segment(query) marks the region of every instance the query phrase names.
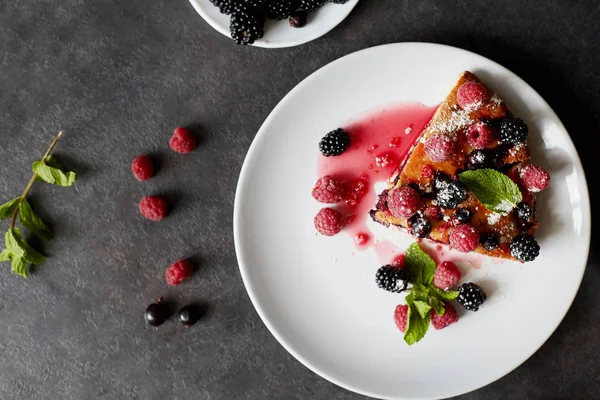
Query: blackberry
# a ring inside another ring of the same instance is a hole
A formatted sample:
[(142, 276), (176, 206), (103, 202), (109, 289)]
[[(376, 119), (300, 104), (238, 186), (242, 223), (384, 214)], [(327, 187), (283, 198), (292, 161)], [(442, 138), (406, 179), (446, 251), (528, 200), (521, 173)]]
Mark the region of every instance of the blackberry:
[(333, 3), (336, 4), (344, 4), (348, 1), (350, 0), (328, 0), (328, 1)]
[(437, 192), (438, 191), (447, 186), (447, 184), (451, 182), (451, 180), (446, 174), (439, 172), (437, 172), (434, 178), (434, 183), (433, 181), (434, 188)]
[(467, 157), (466, 164), (466, 169), (471, 170), (485, 168), (501, 169), (504, 165), (504, 160), (506, 156), (506, 151), (502, 148), (495, 149), (480, 149), (472, 151)]
[(461, 284), (458, 290), (459, 294), (456, 301), (466, 309), (470, 311), (478, 311), (479, 306), (483, 304), (487, 297), (484, 291), (477, 285), (472, 282)]
[(230, 15), (233, 13), (235, 5), (237, 4), (238, 0), (210, 0), (213, 5), (219, 8), (219, 9), (221, 13), (226, 15)]
[(396, 293), (400, 293), (407, 289), (408, 282), (409, 278), (406, 270), (402, 269), (390, 265), (386, 265), (381, 267), (377, 270), (376, 277), (376, 282), (379, 288), (383, 289), (390, 292)]
[(525, 234), (521, 234), (513, 239), (510, 246), (511, 255), (518, 260), (523, 262), (527, 262), (532, 261), (539, 255), (540, 247), (533, 235)]
[(321, 140), (319, 144), (319, 149), (323, 155), (327, 157), (334, 156), (338, 156), (347, 150), (350, 145), (351, 141), (350, 137), (346, 131), (340, 128), (339, 128), (326, 134)]
[(300, 7), (304, 10), (308, 12), (312, 12), (315, 11), (322, 6), (325, 2), (325, 0), (300, 0)]
[(527, 139), (528, 133), (528, 126), (520, 119), (511, 115), (502, 120), (499, 131), (499, 137), (502, 143), (511, 145), (515, 145), (523, 142)]
[(430, 222), (425, 218), (421, 212), (418, 212), (411, 217), (408, 222), (410, 227), (410, 233), (414, 236), (419, 238), (423, 238), (427, 236), (431, 232), (432, 226)]
[(254, 43), (256, 39), (262, 38), (264, 34), (265, 15), (261, 9), (250, 4), (250, 2), (236, 4), (230, 20), (230, 30), (231, 36), (237, 44), (245, 45)]
[(296, 0), (267, 0), (266, 7), (267, 17), (271, 19), (282, 20), (288, 18), (293, 10), (291, 10)]
[(492, 251), (498, 247), (499, 243), (498, 239), (494, 234), (488, 233), (483, 233), (480, 237), (480, 243), (484, 249), (489, 250), (487, 251)]
[(466, 200), (467, 196), (467, 192), (466, 188), (462, 183), (458, 182), (448, 182), (444, 185), (437, 191), (436, 198), (439, 205), (445, 209), (452, 209), (456, 208), (459, 204)]
[(304, 27), (307, 23), (308, 19), (308, 14), (306, 11), (302, 10), (292, 11), (289, 18), (289, 22), (290, 26), (296, 28), (300, 28)]
[(470, 210), (466, 208), (459, 208), (454, 212), (454, 216), (459, 222), (463, 223), (467, 223), (471, 220), (472, 216), (472, 214)]
[(533, 211), (531, 206), (524, 202), (520, 202), (517, 206), (515, 210), (517, 220), (521, 228), (525, 230), (529, 228), (533, 222)]

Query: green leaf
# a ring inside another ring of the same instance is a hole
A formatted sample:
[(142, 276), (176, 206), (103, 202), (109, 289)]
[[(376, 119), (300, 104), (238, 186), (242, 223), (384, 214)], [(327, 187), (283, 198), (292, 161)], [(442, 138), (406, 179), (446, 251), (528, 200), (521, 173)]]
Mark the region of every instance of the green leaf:
[(11, 270), (14, 274), (19, 275), (25, 278), (28, 278), (28, 274), (27, 270), (26, 265), (23, 259), (16, 257), (12, 259)]
[(22, 238), (20, 230), (17, 228), (9, 229), (5, 235), (6, 248), (12, 255), (12, 259), (18, 258), (33, 264), (42, 264), (46, 260), (45, 256), (34, 249)]
[(436, 287), (431, 286), (433, 287), (430, 288), (430, 292), (434, 295), (440, 300), (445, 301), (449, 301), (454, 300), (457, 296), (458, 298), (459, 292), (457, 291), (444, 291)]
[(405, 342), (409, 345), (416, 343), (422, 339), (425, 335), (429, 327), (430, 323), (430, 317), (429, 313), (422, 319), (414, 304), (409, 305), (409, 306), (407, 317), (407, 324), (406, 331), (404, 337)]
[[(48, 183), (57, 185), (65, 187), (70, 186), (75, 182), (76, 178), (75, 172), (64, 172), (59, 168), (54, 167), (43, 161), (35, 161), (32, 166), (33, 172), (37, 174), (39, 178)], [(56, 161), (51, 161), (50, 164), (57, 165)]]
[(4, 262), (9, 261), (11, 260), (10, 253), (7, 249), (5, 249), (1, 252), (0, 253), (0, 262)]
[(430, 256), (423, 252), (416, 242), (411, 244), (407, 250), (405, 255), (405, 259), (407, 271), (410, 277), (410, 282), (414, 285), (420, 285), (429, 286), (432, 282), (436, 267), (434, 260)]
[(431, 306), (435, 311), (437, 315), (442, 316), (445, 314), (445, 304), (444, 302), (439, 300), (435, 297), (431, 297), (430, 302), (431, 302)]
[(425, 318), (429, 313), (431, 306), (424, 301), (418, 300), (413, 303), (421, 318)]
[(22, 225), (29, 230), (35, 234), (39, 237), (45, 240), (49, 240), (52, 238), (52, 234), (50, 230), (41, 219), (34, 212), (27, 200), (23, 199), (19, 205), (19, 220)]
[(459, 179), (488, 210), (505, 215), (513, 209), (518, 203), (522, 201), (522, 195), (517, 184), (507, 176), (493, 169), (480, 169), (462, 172), (459, 176)]
[(0, 206), (0, 220), (6, 218), (8, 218), (12, 214), (20, 199), (20, 197), (17, 197), (1, 205)]

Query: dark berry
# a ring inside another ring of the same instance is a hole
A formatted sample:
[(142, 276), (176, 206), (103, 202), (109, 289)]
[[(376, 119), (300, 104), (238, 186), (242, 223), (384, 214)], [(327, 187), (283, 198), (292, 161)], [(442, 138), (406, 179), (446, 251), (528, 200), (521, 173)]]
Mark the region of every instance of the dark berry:
[(296, 10), (298, 11), (294, 11), (290, 14), (289, 21), (290, 26), (296, 28), (300, 28), (305, 27), (308, 21), (308, 14), (306, 11), (302, 10)]
[(468, 170), (472, 170), (484, 168), (488, 166), (488, 154), (485, 150), (479, 149), (475, 150), (468, 154), (466, 162), (466, 167)]
[(410, 233), (414, 236), (419, 238), (423, 238), (427, 236), (431, 231), (432, 227), (430, 222), (423, 216), (421, 212), (420, 212), (413, 215), (408, 222), (410, 227)]
[(470, 210), (466, 208), (460, 208), (455, 211), (454, 216), (458, 221), (462, 223), (466, 223), (470, 221), (472, 217), (472, 214)]
[(446, 209), (452, 209), (456, 208), (459, 204), (466, 200), (467, 196), (467, 192), (466, 188), (462, 183), (458, 182), (448, 182), (440, 188), (437, 192), (436, 197), (438, 204), (442, 207)]
[(527, 234), (523, 234), (514, 238), (510, 245), (511, 255), (518, 260), (523, 262), (527, 262), (532, 261), (539, 255), (540, 247), (536, 240), (532, 235)]
[(524, 202), (520, 202), (517, 206), (515, 210), (516, 216), (519, 224), (522, 229), (525, 230), (529, 228), (533, 222), (533, 211), (530, 205)]
[(405, 269), (401, 269), (390, 265), (386, 265), (381, 267), (377, 270), (376, 277), (376, 282), (379, 288), (395, 293), (400, 293), (406, 289), (408, 284), (409, 279), (408, 274)]
[(446, 187), (448, 183), (452, 182), (450, 178), (445, 174), (440, 172), (437, 172), (434, 178), (434, 188), (437, 192), (438, 191)]
[(344, 4), (348, 1), (350, 0), (328, 0), (328, 1), (333, 3), (336, 4)]
[(152, 326), (158, 326), (164, 323), (168, 316), (168, 310), (166, 306), (162, 302), (162, 298), (158, 298), (157, 302), (151, 304), (146, 308), (145, 315), (145, 319), (148, 324)]
[(219, 8), (220, 12), (224, 14), (229, 15), (233, 12), (235, 5), (237, 2), (237, 0), (210, 0), (213, 5)]
[(179, 310), (178, 315), (179, 319), (185, 326), (189, 326), (193, 325), (201, 318), (202, 314), (200, 308), (194, 305), (186, 305)]
[(470, 283), (465, 283), (459, 286), (459, 294), (456, 301), (466, 309), (470, 311), (478, 311), (479, 307), (483, 304), (487, 297), (484, 291), (477, 285), (473, 283), (469, 282)]
[(321, 140), (319, 144), (319, 149), (323, 155), (327, 157), (334, 156), (338, 156), (345, 152), (350, 145), (351, 141), (350, 137), (346, 131), (340, 128), (339, 128), (326, 134)]
[(236, 5), (230, 20), (230, 30), (231, 36), (237, 44), (245, 45), (254, 43), (258, 39), (263, 37), (264, 31), (265, 16), (263, 11), (257, 7), (255, 7), (244, 2)]
[(315, 11), (322, 6), (325, 2), (325, 0), (300, 0), (300, 7), (304, 10), (308, 12), (312, 12)]
[(497, 248), (499, 244), (498, 238), (493, 234), (489, 233), (483, 233), (480, 237), (480, 243), (485, 250), (491, 251)]
[(526, 141), (528, 134), (528, 126), (519, 118), (512, 116), (507, 116), (500, 124), (499, 133), (499, 137), (502, 143), (506, 144), (515, 145)]
[(271, 19), (281, 20), (285, 19), (289, 17), (295, 0), (267, 0), (266, 7), (267, 17)]

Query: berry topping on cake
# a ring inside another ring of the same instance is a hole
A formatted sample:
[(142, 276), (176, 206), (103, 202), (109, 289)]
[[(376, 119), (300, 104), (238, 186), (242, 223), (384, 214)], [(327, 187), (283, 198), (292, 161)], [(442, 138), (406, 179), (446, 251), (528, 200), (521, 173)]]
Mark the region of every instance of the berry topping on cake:
[(461, 224), (454, 228), (450, 231), (449, 242), (451, 247), (459, 251), (468, 253), (473, 251), (477, 248), (479, 244), (480, 234), (474, 226), (470, 224)]
[(409, 225), (409, 232), (414, 236), (419, 238), (423, 238), (427, 236), (431, 232), (432, 226), (428, 219), (419, 211), (412, 216), (408, 221)]
[(314, 219), (314, 224), (317, 231), (323, 235), (328, 236), (334, 236), (342, 230), (344, 224), (344, 220), (342, 214), (336, 210), (329, 208), (322, 208), (317, 214)]
[(467, 141), (470, 146), (476, 149), (483, 149), (492, 142), (494, 136), (492, 128), (483, 122), (479, 122), (472, 125), (467, 129), (466, 134)]
[(520, 261), (525, 262), (533, 261), (539, 255), (540, 247), (536, 240), (532, 235), (527, 234), (523, 234), (514, 238), (510, 245), (511, 255)]
[(500, 141), (505, 144), (514, 145), (525, 142), (527, 138), (528, 134), (528, 126), (519, 118), (510, 115), (504, 118), (500, 124), (499, 133)]
[(534, 214), (531, 206), (524, 202), (520, 202), (515, 209), (515, 213), (519, 224), (521, 228), (525, 230), (529, 228), (534, 221)]
[(487, 297), (484, 291), (477, 285), (474, 283), (471, 282), (460, 285), (459, 290), (459, 295), (456, 300), (460, 304), (466, 309), (470, 311), (478, 311), (479, 306), (483, 304)]
[(474, 82), (467, 82), (460, 86), (457, 92), (457, 101), (461, 108), (467, 111), (472, 111), (477, 110), (483, 106), (489, 99), (489, 95), (487, 89), (481, 84)]
[(443, 304), (445, 308), (445, 312), (443, 316), (438, 315), (436, 311), (432, 308), (430, 312), (431, 318), (431, 324), (435, 330), (440, 330), (458, 321), (459, 317), (456, 311), (452, 305), (448, 303)]
[(489, 233), (483, 233), (485, 234), (481, 234), (480, 241), (481, 246), (486, 250), (491, 251), (495, 250), (498, 247), (499, 243), (497, 236), (493, 234)]
[(404, 269), (398, 268), (391, 265), (386, 265), (379, 268), (376, 273), (376, 282), (379, 288), (383, 289), (390, 292), (396, 293), (400, 293), (406, 289), (408, 284), (409, 277), (407, 271)]
[(549, 174), (540, 166), (530, 164), (523, 167), (519, 170), (519, 176), (523, 185), (528, 191), (533, 192), (539, 192), (543, 190), (548, 186), (550, 179)]
[(454, 217), (461, 223), (466, 223), (470, 221), (472, 217), (472, 214), (470, 210), (466, 208), (458, 208), (454, 213)]
[(314, 199), (321, 203), (330, 204), (335, 204), (344, 201), (348, 193), (348, 188), (344, 182), (333, 178), (328, 175), (319, 179), (316, 183), (312, 191), (312, 195)]
[(454, 209), (461, 203), (466, 200), (467, 196), (467, 191), (465, 187), (462, 183), (449, 181), (438, 180), (436, 183), (437, 194), (436, 195), (436, 199), (439, 205), (445, 209)]
[(426, 154), (432, 161), (437, 162), (442, 162), (450, 158), (454, 151), (454, 142), (447, 136), (443, 134), (439, 134), (430, 138), (426, 141), (424, 145)]
[(417, 190), (410, 186), (403, 186), (390, 191), (388, 197), (388, 206), (389, 210), (395, 217), (407, 219), (417, 212), (421, 204), (420, 196)]
[(406, 331), (407, 320), (408, 310), (408, 306), (406, 305), (401, 304), (396, 307), (394, 313), (394, 321), (398, 329), (403, 333)]
[(339, 128), (326, 134), (321, 140), (319, 144), (319, 149), (323, 155), (327, 157), (334, 156), (338, 156), (345, 152), (350, 145), (351, 141), (349, 134), (344, 130)]
[(452, 262), (448, 261), (444, 261), (437, 266), (434, 276), (433, 280), (433, 284), (437, 287), (443, 290), (456, 286), (460, 280), (462, 275), (458, 267)]

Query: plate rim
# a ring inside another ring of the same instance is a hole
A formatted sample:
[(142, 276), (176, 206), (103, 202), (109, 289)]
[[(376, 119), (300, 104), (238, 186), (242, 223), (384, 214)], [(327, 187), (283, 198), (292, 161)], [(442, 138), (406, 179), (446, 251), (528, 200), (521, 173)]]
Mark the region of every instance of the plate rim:
[(504, 377), (522, 365), (543, 346), (554, 333), (562, 322), (570, 309), (580, 288), (587, 265), (591, 242), (591, 213), (589, 191), (587, 180), (579, 154), (566, 127), (548, 102), (530, 85), (517, 74), (500, 64), (486, 57), (471, 51), (456, 47), (432, 42), (396, 42), (366, 48), (348, 54), (330, 62), (312, 73), (294, 86), (277, 104), (269, 114), (257, 132), (245, 156), (239, 176), (235, 194), (233, 214), (233, 225), (234, 243), (238, 265), (244, 286), (254, 308), (269, 331), (284, 349), (309, 370), (332, 383), (338, 386), (355, 393), (379, 399), (393, 399), (402, 400), (417, 399), (421, 400), (430, 399), (437, 399), (441, 397), (386, 397), (381, 394), (365, 391), (337, 379), (313, 365), (287, 343), (283, 337), (267, 317), (255, 294), (249, 275), (249, 269), (243, 261), (245, 251), (241, 245), (241, 229), (243, 217), (241, 214), (240, 195), (248, 181), (245, 177), (249, 171), (249, 161), (257, 150), (267, 131), (265, 128), (292, 96), (304, 86), (328, 71), (343, 60), (354, 57), (361, 53), (379, 50), (383, 48), (397, 48), (409, 46), (422, 46), (441, 49), (449, 49), (482, 58), (509, 74), (519, 82), (529, 88), (547, 108), (557, 123), (558, 127), (566, 133), (567, 146), (572, 150), (575, 169), (581, 172), (582, 179), (582, 202), (583, 218), (585, 222), (582, 227), (582, 235), (585, 239), (586, 243), (584, 263), (577, 278), (577, 288), (571, 295), (568, 306), (562, 314), (553, 328), (539, 345), (530, 352), (524, 354), (520, 361), (496, 377), (478, 386), (465, 391), (459, 391), (455, 393), (448, 393), (444, 398), (466, 394), (480, 389)]
[[(338, 22), (328, 27), (323, 31), (320, 32), (316, 35), (309, 36), (305, 39), (294, 40), (282, 42), (275, 44), (271, 41), (259, 40), (249, 46), (261, 48), (269, 48), (273, 49), (278, 48), (284, 48), (295, 47), (315, 40), (325, 35), (342, 23), (357, 5), (359, 0), (351, 0), (346, 3), (352, 6), (346, 8), (347, 11)], [(200, 3), (202, 0), (188, 0), (196, 11), (212, 28), (226, 37), (230, 38), (230, 34), (228, 30), (222, 28), (222, 27), (213, 17), (206, 13)]]

